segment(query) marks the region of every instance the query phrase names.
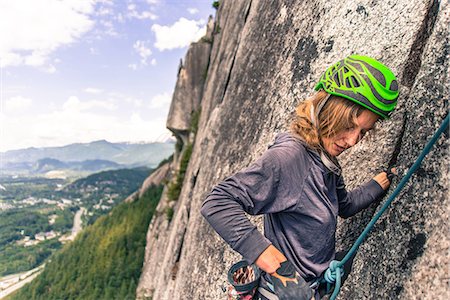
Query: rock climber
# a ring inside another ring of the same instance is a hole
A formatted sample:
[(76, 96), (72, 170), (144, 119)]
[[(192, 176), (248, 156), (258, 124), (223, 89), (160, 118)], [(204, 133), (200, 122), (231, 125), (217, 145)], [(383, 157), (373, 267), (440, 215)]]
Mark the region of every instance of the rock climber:
[[(222, 238), (249, 263), (254, 263), (262, 272), (258, 292), (253, 299), (278, 299), (282, 300), (305, 299), (320, 299), (320, 278), (336, 255), (335, 246), (335, 236), (338, 216), (345, 218), (351, 217), (381, 198), (390, 185), (390, 172), (381, 172), (365, 183), (350, 191), (346, 190), (340, 166), (337, 157), (360, 141), (367, 133), (371, 131), (379, 120), (387, 119), (396, 106), (399, 91), (397, 79), (391, 70), (379, 61), (366, 56), (350, 55), (329, 67), (321, 77), (315, 88), (316, 92), (309, 98), (299, 104), (289, 131), (278, 134), (273, 144), (250, 166), (225, 179), (214, 187), (203, 203), (201, 213)], [(252, 215), (264, 215), (264, 235), (248, 219), (246, 213)]]

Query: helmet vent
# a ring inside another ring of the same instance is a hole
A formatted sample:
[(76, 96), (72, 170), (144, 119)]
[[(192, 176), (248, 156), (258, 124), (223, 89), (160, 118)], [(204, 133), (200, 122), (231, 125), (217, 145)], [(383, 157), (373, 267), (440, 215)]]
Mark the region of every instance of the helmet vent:
[(341, 86), (341, 83), (339, 79), (339, 75), (337, 71), (336, 73), (335, 73), (333, 78), (337, 85), (340, 86)]
[(356, 76), (351, 76), (350, 79), (354, 87), (359, 87), (360, 85), (359, 81), (354, 77)]
[(365, 66), (369, 69), (370, 72), (376, 79), (381, 85), (386, 86), (386, 81), (384, 76), (381, 72), (370, 65), (366, 63), (365, 62)]
[(394, 79), (391, 83), (390, 88), (391, 91), (398, 91), (398, 82), (395, 80)]
[(347, 88), (351, 88), (350, 80), (348, 76), (345, 80), (345, 84)]

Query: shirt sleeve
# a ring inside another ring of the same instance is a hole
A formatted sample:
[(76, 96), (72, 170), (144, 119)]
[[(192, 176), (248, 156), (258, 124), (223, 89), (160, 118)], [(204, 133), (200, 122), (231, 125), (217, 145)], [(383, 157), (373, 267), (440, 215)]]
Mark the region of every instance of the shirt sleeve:
[(255, 215), (269, 213), (275, 213), (286, 209), (295, 204), (286, 201), (276, 201), (280, 186), (280, 154), (274, 149), (268, 149), (264, 155), (249, 167), (226, 179), (214, 187), (204, 202), (201, 209), (201, 213), (222, 238), (236, 251), (240, 253), (244, 258), (250, 262), (254, 262), (259, 256), (271, 243), (250, 221), (245, 213)]
[(339, 216), (343, 218), (347, 218), (352, 216), (364, 209), (368, 207), (371, 203), (381, 198), (385, 193), (382, 187), (373, 179), (366, 183), (361, 185), (349, 192), (346, 191), (344, 181), (341, 175), (338, 180), (337, 190), (337, 194), (339, 203)]

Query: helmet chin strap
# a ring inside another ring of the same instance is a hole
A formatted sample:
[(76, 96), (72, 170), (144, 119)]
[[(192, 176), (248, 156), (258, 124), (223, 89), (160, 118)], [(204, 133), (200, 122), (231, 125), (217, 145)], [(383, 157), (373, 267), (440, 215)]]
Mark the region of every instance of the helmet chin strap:
[[(321, 149), (319, 151), (320, 156), (323, 163), (329, 170), (339, 176), (340, 176), (341, 172), (341, 168), (339, 164), (336, 159), (330, 157), (323, 147), (322, 143), (321, 145)], [(311, 121), (314, 126), (319, 133), (319, 124), (318, 126), (319, 115), (324, 106), (330, 98), (332, 94), (328, 94), (325, 99), (318, 104), (316, 109), (314, 109), (314, 105), (311, 105), (310, 109), (310, 113)]]

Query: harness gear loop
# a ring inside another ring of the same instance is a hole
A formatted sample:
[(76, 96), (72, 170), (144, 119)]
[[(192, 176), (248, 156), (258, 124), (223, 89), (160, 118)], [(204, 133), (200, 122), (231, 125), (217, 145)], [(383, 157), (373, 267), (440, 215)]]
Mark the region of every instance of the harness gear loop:
[[(329, 268), (326, 270), (325, 275), (330, 272), (330, 279), (334, 279), (332, 275), (334, 272), (336, 281), (334, 290), (330, 300), (335, 300), (339, 293), (341, 284), (341, 274), (339, 269), (354, 255), (377, 221), (390, 205), (395, 198), (401, 191), (415, 171), (417, 170), (425, 157), (430, 151), (432, 147), (437, 141), (439, 137), (448, 127), (450, 120), (450, 115), (447, 115), (441, 125), (427, 144), (422, 151), (414, 163), (410, 168), (407, 173), (402, 179), (394, 191), (389, 197), (380, 210), (371, 220), (355, 242), (352, 247), (341, 261), (332, 261)], [(327, 280), (327, 282), (331, 282)]]

